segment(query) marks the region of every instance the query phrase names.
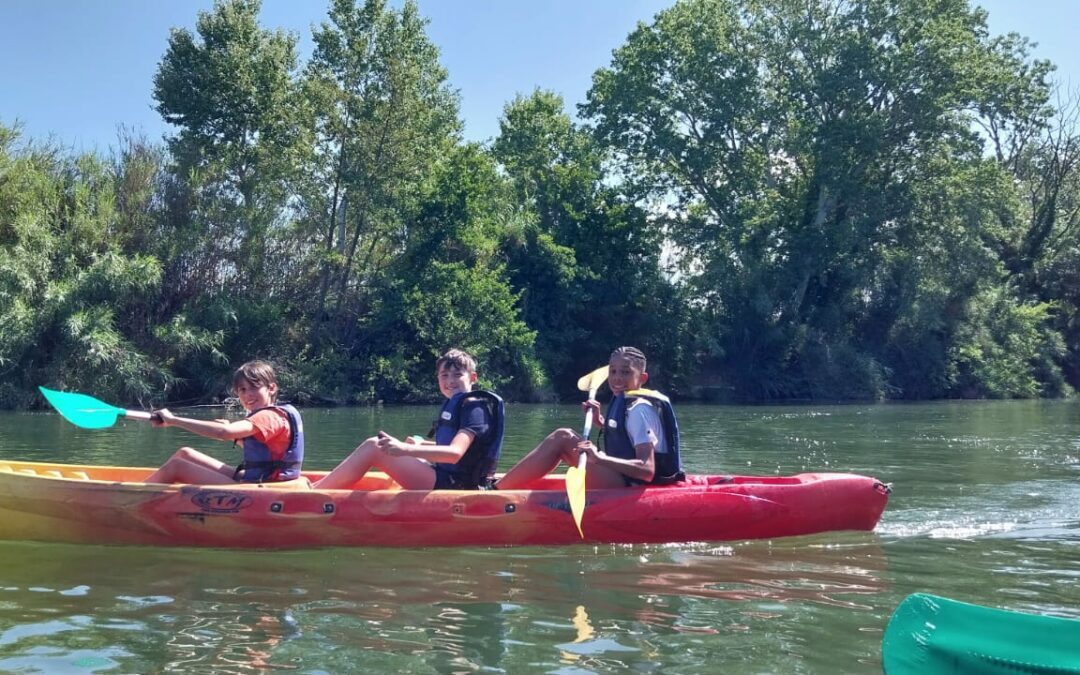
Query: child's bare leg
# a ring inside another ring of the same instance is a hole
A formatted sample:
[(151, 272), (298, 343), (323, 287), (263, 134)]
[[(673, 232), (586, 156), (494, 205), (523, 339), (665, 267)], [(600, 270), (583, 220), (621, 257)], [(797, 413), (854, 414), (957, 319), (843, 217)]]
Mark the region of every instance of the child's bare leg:
[(497, 483), (497, 489), (521, 489), (533, 481), (545, 476), (553, 470), (563, 461), (576, 465), (575, 448), (581, 437), (569, 428), (560, 428), (551, 433), (534, 449), (507, 472)]
[(233, 482), (234, 468), (214, 458), (197, 451), (189, 447), (182, 447), (157, 470), (143, 480), (147, 483), (227, 484)]
[(380, 452), (375, 461), (375, 466), (393, 478), (403, 489), (412, 490), (429, 490), (434, 487), (436, 479), (436, 473), (432, 464), (420, 458), (409, 456), (392, 456)]
[(372, 437), (367, 439), (348, 456), (325, 476), (313, 484), (312, 488), (325, 489), (341, 489), (350, 487), (363, 476), (376, 463), (376, 456), (382, 454), (377, 445), (378, 437)]
[(586, 478), (586, 485), (587, 489), (614, 489), (626, 487), (625, 476), (621, 473), (609, 467), (590, 462), (587, 469)]

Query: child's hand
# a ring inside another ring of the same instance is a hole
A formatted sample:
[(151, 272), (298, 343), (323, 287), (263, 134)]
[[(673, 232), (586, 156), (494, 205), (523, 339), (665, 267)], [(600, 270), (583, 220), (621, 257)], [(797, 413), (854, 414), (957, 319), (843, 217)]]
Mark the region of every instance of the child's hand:
[(392, 456), (399, 456), (408, 454), (403, 443), (397, 439), (384, 432), (379, 431), (377, 445), (385, 454)]
[(579, 454), (585, 454), (590, 462), (597, 460), (602, 453), (597, 446), (590, 441), (586, 440), (583, 440), (576, 445)]
[(154, 411), (154, 415), (151, 419), (151, 423), (153, 427), (168, 427), (173, 425), (175, 417), (167, 408), (163, 408)]
[(588, 413), (591, 411), (593, 421), (593, 425), (599, 427), (603, 425), (604, 419), (600, 412), (601, 405), (598, 401), (591, 399), (582, 403), (582, 408), (584, 412)]

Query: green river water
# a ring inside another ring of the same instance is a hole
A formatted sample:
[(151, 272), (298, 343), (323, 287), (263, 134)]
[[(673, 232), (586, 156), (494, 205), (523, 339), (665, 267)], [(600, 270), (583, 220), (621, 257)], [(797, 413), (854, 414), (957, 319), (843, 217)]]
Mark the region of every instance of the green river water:
[[(875, 533), (837, 533), (769, 541), (654, 546), (579, 546), (562, 548), (332, 549), (281, 553), (0, 542), (0, 672), (95, 673), (229, 672), (588, 673), (880, 673), (881, 636), (891, 611), (909, 592), (924, 591), (982, 604), (1080, 618), (1080, 401), (1057, 402), (979, 402), (860, 406), (778, 407), (679, 406), (686, 468), (697, 473), (790, 474), (808, 470), (868, 473), (894, 485), (890, 503)], [(0, 414), (0, 456), (11, 459), (146, 466), (158, 464), (183, 443), (234, 461), (234, 449), (174, 430), (156, 430), (130, 421), (100, 432), (76, 429), (53, 414)], [(435, 407), (383, 407), (305, 411), (310, 469), (329, 469), (360, 440), (381, 428), (399, 435), (426, 432)], [(580, 423), (578, 407), (511, 405), (503, 467), (510, 466), (551, 428)]]

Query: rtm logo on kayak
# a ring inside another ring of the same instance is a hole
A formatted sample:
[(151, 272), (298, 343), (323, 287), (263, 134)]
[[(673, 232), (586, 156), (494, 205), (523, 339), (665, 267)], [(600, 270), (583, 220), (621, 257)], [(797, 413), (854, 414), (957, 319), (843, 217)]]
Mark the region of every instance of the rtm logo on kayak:
[(215, 513), (235, 513), (251, 505), (252, 497), (243, 494), (223, 491), (201, 491), (191, 497), (191, 501), (202, 510)]

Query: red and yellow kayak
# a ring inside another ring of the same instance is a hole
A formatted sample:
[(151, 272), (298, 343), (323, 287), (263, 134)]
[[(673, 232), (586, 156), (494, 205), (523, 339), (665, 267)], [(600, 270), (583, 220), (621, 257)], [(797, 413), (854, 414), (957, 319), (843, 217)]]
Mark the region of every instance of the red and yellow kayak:
[[(553, 475), (536, 482), (534, 489), (499, 491), (405, 491), (384, 474), (370, 473), (348, 490), (320, 490), (309, 487), (324, 472), (305, 472), (305, 477), (288, 483), (216, 486), (141, 484), (153, 469), (0, 461), (0, 539), (80, 543), (255, 548), (295, 548), (341, 546), (379, 546), (564, 545), (582, 542), (571, 515), (563, 477)], [(838, 530), (873, 530), (885, 508), (889, 489), (877, 479), (853, 474), (821, 473), (786, 477), (690, 476), (686, 482), (670, 486), (588, 491), (583, 526), (585, 543), (655, 543), (773, 538)]]

